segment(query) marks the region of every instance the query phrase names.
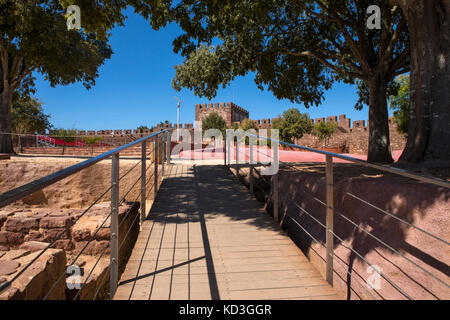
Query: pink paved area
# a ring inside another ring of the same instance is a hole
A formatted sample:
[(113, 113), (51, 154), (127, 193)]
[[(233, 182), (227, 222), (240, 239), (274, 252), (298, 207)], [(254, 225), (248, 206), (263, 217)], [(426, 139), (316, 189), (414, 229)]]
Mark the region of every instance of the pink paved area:
[[(217, 147), (215, 148), (207, 148), (181, 152), (180, 156), (173, 156), (172, 159), (187, 160), (223, 160), (224, 155), (223, 152), (223, 147)], [(325, 162), (325, 155), (312, 152), (298, 151), (291, 151), (279, 150), (279, 156), (280, 162), (309, 162), (318, 163)], [(262, 149), (255, 149), (254, 154), (255, 160), (260, 161), (270, 161), (271, 157), (271, 150), (269, 149), (264, 150)], [(244, 160), (249, 161), (249, 148), (239, 150), (239, 160), (242, 161)], [(363, 160), (367, 159), (367, 155), (343, 154), (343, 155)], [(398, 160), (403, 150), (392, 151), (392, 155), (395, 161)], [(332, 158), (335, 163), (347, 163), (348, 161), (336, 158)], [(231, 157), (233, 162), (236, 158), (235, 150), (232, 150)]]

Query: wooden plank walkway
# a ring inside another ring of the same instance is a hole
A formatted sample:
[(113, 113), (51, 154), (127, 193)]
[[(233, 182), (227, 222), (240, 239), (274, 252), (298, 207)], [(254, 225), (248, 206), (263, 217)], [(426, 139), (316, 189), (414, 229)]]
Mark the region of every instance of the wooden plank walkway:
[(248, 299), (252, 300), (265, 299), (340, 299), (335, 291), (320, 275), (294, 243), (289, 239), (263, 210), (258, 202), (242, 189), (228, 169), (224, 166), (190, 165), (171, 165), (158, 193), (157, 199), (151, 209), (149, 218), (144, 224), (130, 259), (122, 276), (115, 296), (115, 300), (171, 300)]

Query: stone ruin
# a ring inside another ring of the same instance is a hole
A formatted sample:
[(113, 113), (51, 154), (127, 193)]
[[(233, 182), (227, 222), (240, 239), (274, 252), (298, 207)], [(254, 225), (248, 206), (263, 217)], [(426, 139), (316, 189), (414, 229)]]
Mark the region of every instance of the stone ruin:
[[(107, 218), (110, 211), (108, 203), (101, 203), (92, 207), (86, 214), (82, 216), (84, 209), (56, 209), (30, 208), (26, 209), (10, 207), (0, 209), (0, 284), (11, 279), (67, 228), (75, 221), (77, 222), (48, 250), (20, 276), (17, 280), (13, 281), (9, 288), (0, 293), (0, 300), (29, 300), (42, 299), (62, 274), (66, 273), (66, 268), (87, 244), (86, 248), (75, 264), (82, 272), (81, 283), (88, 279), (79, 296), (80, 299), (92, 299), (99, 288), (104, 277), (108, 278), (100, 290), (99, 299), (107, 295), (109, 284), (108, 274), (109, 258), (110, 222)], [(139, 232), (139, 203), (123, 203), (119, 209), (119, 244), (125, 241), (119, 253), (119, 269), (123, 269)], [(48, 298), (61, 300), (72, 299), (79, 290), (70, 288), (65, 284), (73, 282), (73, 275), (67, 274), (55, 287), (52, 293)], [(104, 253), (91, 275), (86, 279), (103, 251)], [(93, 240), (88, 244), (89, 239)], [(98, 227), (98, 232), (94, 234)]]

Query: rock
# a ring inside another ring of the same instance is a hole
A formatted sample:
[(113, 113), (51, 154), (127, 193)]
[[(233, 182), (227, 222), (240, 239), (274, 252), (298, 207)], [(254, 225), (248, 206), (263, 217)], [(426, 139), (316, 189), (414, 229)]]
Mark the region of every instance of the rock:
[(11, 217), (6, 220), (5, 226), (5, 230), (7, 231), (16, 232), (27, 232), (32, 229), (36, 231), (39, 227), (39, 220), (35, 218), (21, 218)]
[[(78, 229), (74, 228), (74, 229), (72, 232), (72, 236), (74, 240), (79, 241), (86, 241), (90, 239), (91, 235), (90, 230), (86, 228), (87, 229)], [(76, 225), (75, 226), (76, 228)]]
[(71, 234), (70, 230), (68, 230), (64, 232), (65, 229), (55, 228), (57, 229), (47, 229), (43, 230), (42, 239), (43, 242), (51, 242), (57, 239), (57, 237), (61, 235), (60, 240), (64, 240), (71, 239)]
[[(88, 244), (86, 248), (83, 252), (83, 254), (90, 255), (100, 255), (104, 248), (109, 245), (109, 241), (99, 241), (93, 240)], [(84, 242), (77, 242), (76, 245), (76, 250), (80, 250), (86, 245), (87, 241), (82, 241)], [(109, 248), (105, 250), (105, 254), (103, 255), (109, 254), (110, 250)]]
[(7, 279), (3, 277), (0, 277), (0, 284), (2, 284), (2, 283), (7, 281)]
[(3, 226), (5, 221), (6, 221), (7, 217), (6, 215), (0, 215), (0, 230)]
[(9, 251), (9, 247), (8, 246), (0, 245), (0, 251), (6, 252)]
[[(56, 281), (66, 270), (66, 258), (64, 250), (50, 249), (43, 254), (20, 276), (16, 280), (12, 282), (10, 287), (4, 291), (0, 293), (0, 300), (13, 300), (17, 299), (24, 300), (42, 300)], [(51, 300), (65, 300), (65, 284), (63, 280), (56, 286), (53, 292), (48, 298)], [(40, 252), (35, 252), (27, 256), (21, 257), (18, 261), (22, 265), (26, 265), (37, 256)]]
[(0, 260), (0, 276), (5, 276), (13, 274), (16, 272), (20, 265), (20, 263), (16, 261), (12, 261)]
[(2, 256), (7, 252), (5, 251), (0, 251), (0, 258), (2, 258)]
[(71, 240), (57, 240), (53, 246), (54, 248), (61, 249), (68, 251), (72, 250), (76, 247), (75, 246)]
[(72, 217), (66, 216), (59, 216), (55, 217), (48, 217), (41, 219), (40, 224), (40, 228), (48, 229), (59, 228), (64, 228), (70, 225), (72, 221)]
[(30, 252), (40, 251), (44, 250), (49, 244), (50, 243), (35, 241), (27, 241), (29, 242), (25, 242), (19, 247), (22, 249), (32, 251)]
[(108, 228), (101, 228), (97, 233), (94, 238), (97, 240), (110, 240), (110, 229)]
[(23, 241), (24, 235), (20, 233), (11, 232), (7, 231), (0, 231), (0, 245), (17, 246), (24, 242)]
[(101, 219), (98, 223), (96, 227), (97, 228), (99, 228), (101, 226), (103, 228), (110, 228), (111, 223), (111, 219), (109, 218), (108, 217), (104, 223), (104, 220), (106, 219)]
[(43, 190), (40, 190), (22, 199), (22, 201), (24, 204), (33, 205), (48, 204), (48, 200)]
[(7, 252), (1, 259), (4, 260), (15, 260), (22, 257), (27, 255), (31, 253), (29, 252), (31, 251), (23, 249), (20, 249), (16, 250), (12, 250)]
[(26, 211), (20, 210), (22, 211), (14, 211), (12, 215), (9, 217), (14, 218), (18, 218), (23, 219), (31, 217), (34, 214), (30, 211)]
[(32, 241), (42, 241), (44, 239), (44, 235), (38, 231), (30, 231), (26, 236), (25, 234), (24, 240), (25, 242)]

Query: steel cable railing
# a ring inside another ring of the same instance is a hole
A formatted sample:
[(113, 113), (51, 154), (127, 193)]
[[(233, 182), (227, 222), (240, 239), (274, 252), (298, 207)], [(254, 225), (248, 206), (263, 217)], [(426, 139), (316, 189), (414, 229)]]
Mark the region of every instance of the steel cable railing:
[[(326, 248), (326, 246), (309, 232), (295, 219), (289, 215), (286, 216), (289, 218), (299, 227), (313, 240), (317, 243), (324, 248)], [(345, 272), (349, 275), (352, 276), (352, 274), (349, 270), (345, 270), (348, 266), (345, 263), (341, 258), (334, 254), (333, 256), (338, 258), (341, 261), (340, 265), (343, 267)], [(360, 282), (357, 278), (355, 278), (358, 282), (365, 290), (374, 300), (376, 299), (372, 294), (366, 287), (365, 285)], [(323, 261), (327, 260), (321, 256), (317, 253), (317, 254)], [(374, 290), (374, 288), (370, 286), (370, 283), (369, 285), (372, 290)], [(337, 273), (335, 270), (333, 272)]]
[(380, 212), (393, 218), (404, 224), (408, 225), (408, 226), (417, 230), (445, 244), (450, 246), (450, 243), (433, 234), (432, 233), (414, 225), (405, 220), (400, 218), (389, 212), (372, 204), (357, 196), (347, 191), (342, 189), (335, 186), (334, 187), (334, 188), (343, 192), (348, 195), (373, 208), (378, 212)]
[[(131, 186), (120, 200), (115, 196), (111, 195), (111, 209), (109, 213), (92, 233), (82, 248), (66, 267), (74, 266), (78, 260), (92, 242), (108, 220), (110, 220), (111, 240), (105, 245), (96, 261), (76, 294), (75, 299), (79, 297), (82, 291), (107, 249), (111, 249), (110, 256), (111, 262), (105, 270), (101, 284), (93, 298), (97, 298), (109, 271), (111, 285), (110, 292), (110, 299), (114, 294), (118, 279), (112, 279), (111, 271), (114, 271), (117, 278), (118, 271), (113, 270), (118, 268), (118, 255), (125, 243), (140, 216), (144, 218), (146, 214), (145, 205), (141, 203), (141, 214), (136, 214), (120, 244), (116, 245), (119, 229), (128, 219), (130, 212), (137, 207), (132, 205), (122, 216), (120, 223), (114, 223), (114, 215), (118, 219), (118, 206), (124, 203), (131, 191), (135, 189), (138, 182), (142, 181), (141, 190), (132, 203), (136, 203), (140, 195), (144, 203), (147, 193), (142, 187), (146, 188), (151, 178), (155, 177), (155, 184), (159, 184), (158, 169), (158, 144), (162, 144), (162, 150), (166, 150), (163, 144), (167, 143), (167, 155), (163, 154), (161, 163), (164, 171), (165, 158), (170, 162), (169, 147), (169, 138), (165, 139), (165, 133), (170, 134), (169, 130), (167, 129), (95, 157), (23, 186), (0, 195), (0, 208), (21, 199), (30, 194), (42, 189), (101, 161), (113, 157), (112, 173), (116, 172), (116, 178), (112, 175), (111, 185), (98, 197), (79, 215), (24, 267), (8, 281), (4, 282), (0, 285), (0, 292), (7, 288), (13, 283), (59, 240), (91, 209), (109, 192), (115, 191), (118, 196), (118, 184), (141, 164), (142, 168), (141, 175)], [(138, 144), (142, 144), (142, 158), (122, 175), (118, 175), (118, 156), (120, 152)], [(67, 275), (65, 270), (51, 286), (43, 299), (48, 299), (61, 281)], [(155, 160), (153, 164), (155, 168), (154, 174), (147, 179), (146, 174), (152, 164), (145, 166), (145, 162), (153, 152)], [(146, 152), (147, 146), (146, 141), (153, 139), (154, 147), (150, 153)], [(158, 186), (151, 186), (155, 193)], [(114, 246), (118, 249), (114, 252)]]
[[(111, 211), (103, 220), (102, 222), (96, 229), (89, 239), (84, 245), (80, 251), (77, 255), (67, 267), (67, 268), (73, 266), (75, 263), (81, 256), (85, 250), (86, 250), (90, 243), (95, 240), (98, 233), (100, 231), (111, 216)], [(55, 289), (59, 283), (64, 277), (66, 274), (66, 272), (63, 272), (52, 286), (49, 291), (44, 298), (46, 301), (48, 298)], [(138, 163), (133, 166), (124, 174), (118, 180), (121, 181), (139, 165), (142, 161), (141, 159)], [(119, 229), (124, 221), (125, 221), (128, 215), (132, 208), (131, 206), (127, 211), (123, 220), (119, 225)], [(134, 187), (137, 184), (135, 183), (129, 190), (123, 198), (124, 201), (128, 194)], [(111, 190), (111, 186), (102, 196), (102, 197)], [(146, 155), (147, 158), (153, 153), (151, 152)], [(90, 275), (97, 264), (99, 259), (91, 271)], [(133, 201), (133, 203), (137, 201), (138, 197)], [(140, 181), (141, 177), (139, 177), (137, 181)], [(121, 200), (120, 204), (124, 202)], [(85, 282), (88, 280), (86, 278)], [(82, 289), (80, 287), (80, 292)], [(108, 246), (104, 247), (107, 248)]]
[[(367, 264), (389, 283), (398, 291), (403, 295), (409, 299), (412, 300), (412, 298), (407, 294), (397, 285), (380, 271), (378, 270), (355, 250), (342, 239), (333, 232), (333, 235), (340, 241), (342, 245), (351, 251), (356, 254)], [(322, 223), (310, 213), (306, 210), (297, 204), (295, 202), (295, 206), (297, 206), (300, 210), (306, 214), (322, 227), (326, 230), (326, 226)]]
[[(334, 215), (343, 219), (349, 223), (355, 228), (363, 232), (394, 254), (404, 259), (432, 279), (449, 288), (449, 284), (444, 280), (434, 274), (364, 228), (356, 223), (334, 208), (334, 194), (333, 190), (337, 190), (369, 206), (379, 213), (386, 215), (436, 240), (445, 245), (449, 245), (450, 243), (442, 238), (399, 217), (379, 207), (348, 191), (341, 188), (337, 187), (333, 180), (333, 158), (344, 160), (371, 168), (432, 184), (441, 187), (450, 188), (450, 183), (444, 180), (428, 176), (415, 174), (408, 171), (387, 166), (369, 163), (362, 160), (342, 155), (300, 146), (264, 137), (259, 137), (268, 140), (273, 143), (285, 145), (295, 148), (324, 155), (326, 158), (325, 174), (326, 188), (326, 200), (322, 201), (309, 192), (308, 195), (326, 208), (326, 223), (323, 223), (302, 207), (295, 203), (295, 206), (325, 229), (326, 243), (324, 244), (316, 239), (297, 221), (286, 212), (281, 221), (287, 216), (292, 220), (311, 238), (325, 248), (327, 252), (325, 261), (326, 267), (327, 281), (333, 285), (333, 257), (340, 258), (334, 254), (333, 239), (337, 239), (342, 246), (349, 250), (370, 267), (397, 291), (408, 299), (414, 299), (411, 295), (407, 293), (391, 279), (368, 261), (365, 257), (338, 235), (334, 230)], [(264, 193), (268, 200), (272, 199), (274, 206), (274, 217), (278, 222), (278, 173), (273, 176), (270, 195), (259, 184), (261, 176), (255, 183), (253, 176), (250, 179), (250, 191), (255, 186)], [(250, 175), (252, 175), (252, 169), (256, 164), (252, 161), (253, 145), (250, 140)], [(277, 161), (278, 159), (278, 147), (275, 147), (272, 158), (268, 153), (263, 155)], [(434, 297), (438, 299), (437, 295), (416, 281), (424, 290)], [(231, 153), (231, 143), (227, 143), (227, 152)], [(239, 155), (239, 146), (232, 144), (236, 149), (235, 154)], [(236, 160), (237, 167), (236, 174), (240, 175), (239, 165)], [(231, 165), (230, 157), (228, 157), (228, 165)], [(378, 292), (377, 293), (380, 297), (384, 299)], [(227, 163), (225, 154), (225, 165)], [(289, 166), (295, 168), (294, 164)], [(260, 153), (257, 147), (257, 152)]]
[[(431, 277), (435, 280), (439, 282), (449, 288), (450, 288), (450, 285), (421, 266), (394, 248), (365, 229), (360, 226), (340, 212), (335, 209), (335, 214), (342, 218), (361, 231), (368, 235), (382, 245), (387, 248), (392, 252), (396, 254), (412, 264)], [(325, 203), (310, 193), (305, 192), (306, 191), (300, 190), (307, 194), (314, 200), (326, 207), (326, 203)], [(435, 295), (434, 292), (430, 294)], [(294, 204), (297, 206), (299, 204)], [(316, 218), (310, 217), (314, 219)], [(310, 215), (309, 213), (306, 214)], [(403, 219), (400, 220), (404, 221)]]

